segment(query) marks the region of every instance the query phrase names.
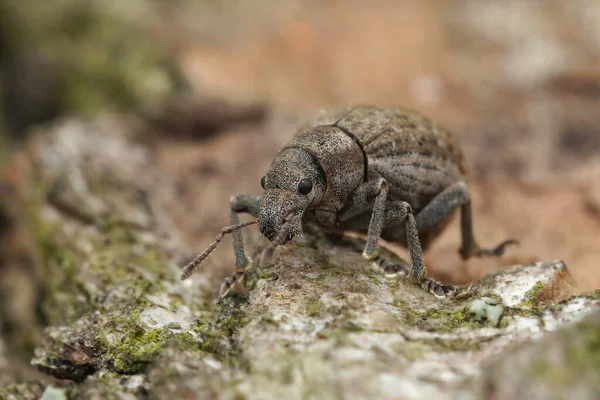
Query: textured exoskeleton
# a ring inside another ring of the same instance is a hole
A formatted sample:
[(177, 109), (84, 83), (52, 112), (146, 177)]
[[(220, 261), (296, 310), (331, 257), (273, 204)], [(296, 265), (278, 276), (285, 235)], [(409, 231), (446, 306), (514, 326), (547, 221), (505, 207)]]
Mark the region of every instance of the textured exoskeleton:
[[(412, 275), (422, 287), (438, 297), (456, 294), (456, 286), (440, 283), (426, 277), (423, 262), (423, 252), (447, 224), (453, 211), (460, 206), (461, 216), (462, 245), (459, 251), (464, 259), (474, 256), (502, 254), (505, 246), (516, 241), (508, 240), (491, 249), (481, 249), (473, 237), (470, 196), (466, 185), (463, 155), (454, 138), (446, 131), (424, 116), (411, 110), (370, 106), (354, 106), (322, 115), (314, 123), (301, 128), (289, 143), (278, 153), (261, 182), (264, 191), (263, 195), (238, 195), (231, 198), (231, 224), (239, 224), (238, 213), (245, 212), (257, 217), (260, 232), (270, 240), (274, 239), (282, 229), (286, 215), (292, 219), (286, 222), (287, 233), (280, 241), (285, 243), (301, 232), (303, 223), (311, 220), (324, 227), (367, 233), (367, 242), (363, 252), (364, 258), (376, 263), (388, 274)], [(380, 238), (407, 246), (410, 255), (411, 271), (403, 264), (392, 264), (378, 254), (378, 242)], [(236, 281), (243, 277), (248, 264), (240, 230), (233, 231), (237, 272), (225, 282), (221, 289), (221, 296), (225, 295)]]

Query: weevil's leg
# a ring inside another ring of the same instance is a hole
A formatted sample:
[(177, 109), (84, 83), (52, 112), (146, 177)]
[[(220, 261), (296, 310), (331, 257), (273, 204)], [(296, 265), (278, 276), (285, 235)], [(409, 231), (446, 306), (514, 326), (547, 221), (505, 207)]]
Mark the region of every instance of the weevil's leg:
[(478, 257), (485, 256), (500, 256), (504, 254), (505, 248), (506, 246), (520, 243), (514, 239), (508, 239), (491, 248), (481, 248), (477, 243), (474, 238), (472, 223), (472, 215), (471, 204), (470, 200), (461, 207), (461, 223), (462, 245), (459, 251), (463, 259), (467, 259), (474, 256)]
[(402, 201), (396, 201), (386, 204), (388, 189), (387, 183), (383, 178), (367, 182), (358, 187), (350, 201), (350, 207), (338, 216), (339, 221), (345, 221), (364, 211), (367, 206), (371, 204), (371, 198), (375, 196), (368, 232), (367, 243), (363, 252), (363, 257), (369, 261), (373, 261), (389, 274), (394, 273), (408, 276), (407, 268), (400, 264), (391, 264), (382, 256), (378, 254), (378, 242), (384, 225), (388, 225), (398, 222), (404, 222), (407, 239), (407, 243), (411, 260), (412, 275), (420, 283), (422, 287), (439, 297), (444, 297), (448, 295), (454, 295), (457, 291), (455, 286), (451, 285), (441, 284), (430, 278), (425, 278), (425, 268), (423, 262), (423, 254), (419, 238), (416, 221), (409, 203)]
[(398, 275), (409, 276), (409, 268), (403, 264), (394, 264), (389, 261), (378, 253), (378, 241), (384, 225), (391, 219), (397, 219), (397, 216), (388, 216), (385, 207), (388, 189), (387, 183), (383, 178), (379, 178), (360, 185), (354, 192), (348, 206), (338, 215), (337, 219), (342, 222), (347, 221), (356, 216), (372, 208), (372, 214), (368, 232), (368, 241), (363, 253), (363, 257), (368, 260), (373, 262), (385, 271), (386, 275)]
[(374, 208), (373, 202), (384, 193), (383, 197), (380, 201), (383, 212), (388, 190), (388, 185), (384, 178), (379, 177), (360, 184), (352, 193), (347, 206), (337, 215), (337, 220), (341, 222), (347, 221), (356, 216)]
[(370, 261), (374, 261), (378, 254), (378, 242), (385, 220), (385, 206), (388, 190), (388, 186), (386, 181), (382, 177), (366, 182), (360, 185), (354, 192), (348, 206), (338, 216), (338, 220), (342, 222), (346, 221), (370, 208), (372, 203), (373, 198), (375, 198), (372, 208), (373, 210), (368, 230), (368, 235), (367, 244), (363, 252), (363, 257)]
[[(242, 232), (238, 230), (233, 233), (233, 243), (235, 258), (236, 271), (231, 276), (227, 278), (221, 286), (218, 301), (219, 302), (229, 293), (236, 282), (244, 279), (245, 273), (248, 269), (248, 259), (245, 252), (243, 241)], [(236, 195), (231, 198), (230, 203), (231, 214), (230, 219), (231, 225), (239, 224), (239, 213), (247, 213), (257, 218), (259, 214), (260, 203), (263, 195)]]
[(389, 202), (386, 210), (386, 202), (388, 190), (387, 182), (380, 177), (377, 181), (367, 182), (358, 188), (350, 202), (351, 206), (346, 212), (341, 214), (339, 218), (342, 222), (346, 218), (356, 215), (356, 210), (364, 210), (365, 204), (370, 204), (370, 198), (375, 194), (375, 199), (368, 231), (367, 243), (363, 252), (363, 257), (368, 260), (373, 261), (382, 268), (388, 274), (408, 275), (408, 268), (400, 264), (391, 264), (382, 256), (378, 254), (378, 242), (384, 225), (388, 225), (398, 222), (404, 222), (407, 239), (407, 243), (411, 260), (412, 275), (420, 283), (422, 287), (439, 297), (456, 294), (456, 288), (452, 285), (441, 284), (429, 278), (425, 278), (425, 268), (423, 262), (423, 254), (419, 238), (416, 221), (409, 203), (402, 201)]
[[(419, 237), (416, 220), (409, 203), (402, 201), (388, 202), (383, 218), (386, 225), (403, 222), (406, 234), (406, 240), (411, 260), (411, 268), (412, 274), (415, 280), (420, 283), (421, 287), (438, 297), (454, 296), (458, 290), (454, 285), (440, 283), (430, 278), (425, 277), (426, 271), (423, 261), (423, 252)], [(408, 275), (408, 271), (406, 267), (401, 264), (391, 264), (382, 256), (378, 255), (375, 259), (376, 263), (384, 268), (385, 273), (395, 273), (401, 275)], [(375, 218), (381, 214), (376, 210), (377, 204), (377, 200), (373, 212), (372, 223)], [(369, 227), (369, 236), (368, 243), (376, 238), (371, 238), (371, 230)], [(366, 259), (368, 257), (363, 253)]]
[(404, 214), (405, 224), (406, 240), (411, 260), (412, 276), (420, 283), (421, 287), (437, 297), (455, 296), (458, 290), (454, 285), (441, 283), (431, 278), (425, 277), (426, 271), (423, 261), (423, 252), (419, 237), (418, 225), (415, 217), (409, 204), (405, 202), (393, 202), (389, 206), (391, 212), (393, 207), (399, 210), (396, 213), (398, 220), (400, 220)]
[(470, 195), (464, 182), (457, 182), (440, 193), (418, 212), (415, 218), (419, 232), (424, 232), (445, 220), (458, 207), (460, 207), (470, 202)]
[(379, 255), (374, 260), (375, 264), (381, 268), (387, 276), (399, 276), (408, 277), (410, 274), (410, 270), (407, 264), (402, 263), (398, 264), (394, 264), (389, 261), (384, 257)]
[(417, 224), (419, 232), (423, 232), (443, 221), (456, 207), (461, 207), (461, 223), (462, 245), (460, 249), (461, 256), (465, 259), (475, 256), (484, 256), (488, 255), (499, 256), (504, 253), (504, 249), (507, 245), (519, 243), (515, 240), (509, 239), (490, 249), (481, 249), (474, 238), (472, 223), (471, 198), (465, 182), (457, 182), (439, 194), (424, 207), (416, 217)]

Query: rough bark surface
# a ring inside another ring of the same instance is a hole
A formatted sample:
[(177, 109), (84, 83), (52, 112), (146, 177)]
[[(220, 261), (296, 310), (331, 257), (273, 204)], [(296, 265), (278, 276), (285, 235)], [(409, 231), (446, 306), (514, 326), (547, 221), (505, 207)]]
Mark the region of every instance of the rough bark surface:
[[(594, 398), (600, 363), (597, 338), (600, 292), (570, 298), (569, 272), (561, 260), (511, 267), (475, 283), (456, 299), (436, 299), (410, 281), (386, 278), (361, 257), (362, 240), (314, 233), (277, 249), (271, 263), (255, 268), (247, 281), (248, 296), (232, 295), (218, 308), (202, 281), (202, 270), (189, 281), (179, 281), (180, 266), (191, 256), (169, 216), (169, 208), (177, 206), (175, 182), (157, 168), (148, 149), (134, 140), (135, 123), (117, 119), (100, 119), (94, 122), (67, 119), (32, 140), (27, 152), (32, 180), (25, 202), (39, 254), (34, 280), (48, 293), (42, 304), (48, 323), (32, 364), (45, 373), (61, 379), (52, 384), (36, 381), (11, 385), (3, 380), (0, 398), (37, 398), (42, 391), (47, 398), (241, 398), (256, 399), (421, 398), (432, 395), (441, 398), (513, 398), (522, 386), (530, 398), (544, 398), (543, 393), (566, 394), (573, 381), (581, 398)], [(266, 241), (248, 229), (246, 242), (255, 260)], [(0, 346), (0, 369), (9, 370)], [(529, 365), (527, 372), (516, 374), (517, 365)], [(553, 348), (541, 356), (539, 348)], [(546, 333), (568, 327), (550, 335)]]

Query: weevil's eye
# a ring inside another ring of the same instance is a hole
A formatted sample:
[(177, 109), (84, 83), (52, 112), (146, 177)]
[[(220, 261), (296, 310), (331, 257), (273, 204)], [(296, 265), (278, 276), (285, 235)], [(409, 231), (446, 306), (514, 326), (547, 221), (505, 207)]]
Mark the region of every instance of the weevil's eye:
[(263, 176), (261, 179), (261, 185), (263, 189), (265, 189), (266, 181), (266, 176)]
[(307, 195), (312, 189), (312, 185), (313, 187), (312, 181), (306, 178), (303, 179), (298, 182), (298, 192), (302, 195)]

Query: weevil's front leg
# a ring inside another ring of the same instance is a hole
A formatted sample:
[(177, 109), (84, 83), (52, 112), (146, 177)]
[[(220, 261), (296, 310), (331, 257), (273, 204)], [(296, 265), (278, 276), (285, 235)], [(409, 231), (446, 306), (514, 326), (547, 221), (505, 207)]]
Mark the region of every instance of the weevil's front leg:
[[(384, 178), (379, 178), (363, 183), (354, 191), (348, 205), (338, 216), (338, 221), (343, 222), (347, 221), (372, 207), (373, 211), (369, 225), (367, 243), (363, 255), (367, 260), (372, 261), (377, 257), (378, 243), (383, 227), (385, 220), (385, 206), (388, 190), (388, 185)], [(375, 199), (373, 204), (373, 198)]]
[[(227, 278), (221, 286), (218, 300), (219, 304), (223, 298), (229, 293), (236, 282), (244, 279), (246, 273), (249, 269), (248, 265), (249, 261), (246, 255), (243, 242), (242, 232), (239, 230), (233, 232), (233, 245), (234, 249), (236, 270), (233, 275)], [(236, 195), (231, 198), (230, 203), (231, 214), (230, 215), (230, 221), (232, 225), (239, 224), (239, 213), (247, 213), (257, 218), (259, 214), (260, 203), (263, 195)]]
[(471, 198), (465, 182), (457, 182), (439, 194), (424, 207), (416, 217), (417, 226), (420, 232), (424, 232), (441, 222), (451, 214), (457, 207), (461, 207), (461, 223), (462, 245), (460, 249), (461, 256), (465, 259), (475, 256), (499, 256), (503, 254), (506, 246), (519, 243), (513, 239), (506, 240), (494, 247), (489, 249), (480, 248), (474, 237), (472, 223)]
[(387, 183), (383, 178), (379, 178), (360, 185), (354, 192), (347, 208), (338, 215), (338, 220), (341, 222), (347, 221), (367, 210), (372, 209), (371, 219), (369, 225), (367, 243), (363, 252), (364, 258), (377, 264), (388, 275), (400, 275), (409, 276), (409, 267), (404, 264), (394, 264), (390, 262), (378, 253), (378, 242), (384, 225), (388, 223), (399, 219), (403, 220), (406, 216), (408, 209), (398, 209), (394, 207), (390, 210), (386, 210), (386, 204), (388, 189)]
[(373, 206), (373, 200), (376, 199), (384, 190), (385, 194), (382, 207), (385, 206), (385, 197), (387, 197), (388, 188), (387, 183), (383, 178), (379, 177), (379, 178), (368, 181), (359, 185), (352, 194), (347, 206), (337, 215), (337, 220), (343, 222), (347, 221), (356, 216), (372, 208)]

